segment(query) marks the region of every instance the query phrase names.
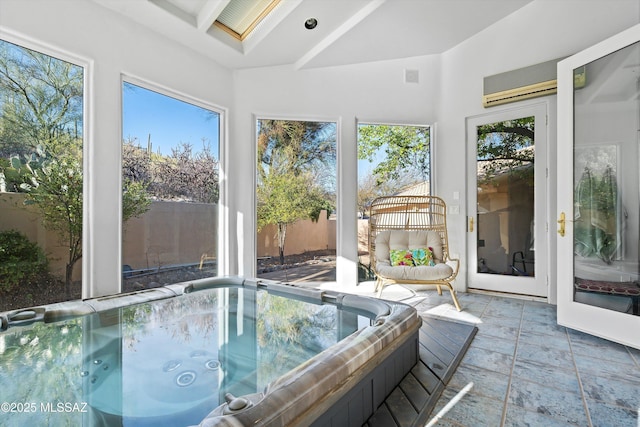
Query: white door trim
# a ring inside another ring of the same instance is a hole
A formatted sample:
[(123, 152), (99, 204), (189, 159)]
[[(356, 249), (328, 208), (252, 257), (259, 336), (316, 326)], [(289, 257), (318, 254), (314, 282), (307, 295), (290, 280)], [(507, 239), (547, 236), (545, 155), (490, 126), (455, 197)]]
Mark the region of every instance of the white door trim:
[[(478, 289), (548, 298), (548, 256), (549, 252), (548, 235), (547, 184), (548, 143), (549, 139), (547, 118), (549, 102), (536, 100), (522, 105), (467, 118), (466, 122), (467, 214), (467, 289)], [(531, 116), (535, 116), (535, 197), (534, 216), (536, 220), (534, 236), (536, 250), (536, 278), (520, 276), (493, 274), (478, 274), (478, 269), (476, 220), (477, 216), (477, 129), (480, 125)], [(474, 218), (474, 230), (470, 231), (470, 218)]]

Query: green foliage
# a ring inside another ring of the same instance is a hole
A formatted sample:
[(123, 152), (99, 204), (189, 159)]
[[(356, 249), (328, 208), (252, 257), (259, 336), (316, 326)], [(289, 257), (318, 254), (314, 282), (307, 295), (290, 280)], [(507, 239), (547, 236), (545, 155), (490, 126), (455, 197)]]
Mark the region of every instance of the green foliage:
[(615, 174), (611, 165), (607, 165), (601, 173), (597, 173), (586, 166), (576, 188), (574, 198), (575, 202), (574, 243), (574, 250), (576, 254), (585, 257), (598, 257), (607, 264), (611, 264), (620, 246), (618, 234), (618, 189)]
[(11, 230), (9, 231), (0, 232), (0, 290), (8, 290), (36, 278), (47, 271), (48, 267), (47, 259), (41, 248), (36, 244), (32, 242), (23, 234), (17, 231)]
[(373, 170), (377, 185), (381, 185), (386, 182), (399, 180), (404, 176), (411, 175), (413, 182), (428, 181), (430, 173), (430, 131), (429, 127), (384, 125), (360, 125), (358, 129), (358, 159), (363, 160), (376, 161), (380, 150), (384, 150), (385, 154)]
[(487, 124), (477, 127), (477, 159), (483, 172), (478, 176), (482, 183), (490, 183), (496, 175), (504, 173), (514, 174), (524, 179), (532, 173), (527, 166), (533, 165), (535, 156), (534, 146), (535, 116)]
[(151, 202), (151, 200), (147, 191), (147, 186), (144, 182), (125, 179), (123, 179), (122, 202), (122, 212), (123, 222), (126, 222), (128, 219), (140, 216), (149, 210)]
[(16, 154), (29, 154), (39, 145), (49, 148), (52, 141), (60, 142), (65, 141), (72, 143), (81, 137), (82, 129), (83, 68), (75, 65), (29, 49), (21, 48), (5, 41), (0, 40), (0, 103), (2, 120), (0, 124), (0, 156), (5, 157)]
[(45, 227), (67, 236), (70, 251), (78, 252), (82, 235), (82, 200), (83, 186), (81, 161), (73, 156), (59, 156), (57, 158), (46, 161), (37, 169), (30, 169), (29, 181), (21, 184), (21, 188), (27, 192), (28, 196), (25, 203), (30, 204), (36, 204), (43, 214)]
[(328, 306), (313, 306), (307, 303), (277, 296), (266, 293), (258, 293), (257, 305), (260, 315), (257, 320), (256, 331), (260, 355), (263, 362), (260, 365), (258, 377), (271, 380), (283, 375), (300, 364), (300, 360), (308, 360), (324, 349), (323, 343), (335, 342), (336, 320), (335, 314)]
[(299, 220), (307, 219), (318, 220), (321, 211), (326, 210), (328, 214), (333, 211), (335, 204), (335, 176), (326, 174), (328, 170), (334, 169), (336, 156), (335, 137), (335, 123), (304, 122), (273, 120), (264, 120), (260, 122), (258, 134), (258, 151), (257, 220), (258, 230), (269, 224), (276, 224), (281, 263), (284, 263), (284, 249), (287, 225)]
[(318, 219), (320, 211), (331, 207), (330, 203), (325, 199), (323, 194), (313, 185), (313, 177), (309, 175), (279, 174), (272, 173), (267, 176), (257, 190), (258, 196), (258, 229), (260, 230), (267, 224), (289, 224), (301, 219)]
[(46, 160), (46, 153), (42, 146), (37, 145), (32, 153), (11, 156), (9, 159), (0, 159), (0, 191), (21, 192), (25, 190), (20, 186), (26, 182), (30, 182), (30, 177), (36, 170), (41, 169)]
[[(27, 162), (25, 166), (27, 170), (26, 179), (19, 187), (28, 193), (25, 203), (36, 205), (43, 217), (43, 223), (46, 229), (55, 231), (68, 250), (68, 255), (66, 268), (65, 281), (69, 292), (75, 263), (82, 258), (83, 202), (83, 175), (81, 158), (75, 153), (60, 153), (54, 158), (41, 157), (38, 162), (32, 164)], [(123, 221), (135, 216), (141, 215), (149, 209), (150, 201), (143, 184), (125, 180), (123, 192)]]
[(336, 131), (334, 123), (326, 122), (312, 122), (281, 120), (260, 120), (258, 134), (258, 160), (259, 166), (264, 166), (268, 169), (284, 168), (295, 173), (306, 171), (319, 171), (335, 165), (336, 153)]

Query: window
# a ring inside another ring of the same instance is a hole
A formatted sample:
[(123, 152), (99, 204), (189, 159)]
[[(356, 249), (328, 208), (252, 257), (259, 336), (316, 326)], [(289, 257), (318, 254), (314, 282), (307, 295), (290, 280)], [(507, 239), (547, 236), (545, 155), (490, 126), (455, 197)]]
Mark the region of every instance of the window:
[(535, 276), (534, 224), (535, 212), (535, 125), (535, 116), (531, 116), (484, 124), (477, 127), (476, 173), (477, 177), (475, 186), (477, 209), (477, 273), (508, 275)]
[(0, 205), (0, 311), (79, 298), (81, 291), (81, 270), (79, 261), (82, 255), (83, 181), (83, 109), (84, 69), (80, 66), (0, 39)]
[(122, 252), (123, 256), (123, 292), (217, 275), (217, 237), (219, 186), (219, 153), (220, 113), (209, 107), (181, 100), (128, 82), (123, 82), (122, 202), (123, 230)]
[(230, 0), (217, 18), (214, 24), (242, 42), (277, 5), (280, 0), (255, 0), (250, 2), (239, 0)]
[[(360, 123), (358, 127), (357, 145), (358, 155), (358, 250), (361, 265), (369, 265), (367, 223), (369, 206), (374, 199), (381, 196), (401, 194), (410, 195), (431, 195), (431, 128), (427, 126), (394, 125), (384, 124)], [(360, 280), (367, 278), (361, 275)]]
[[(289, 280), (287, 269), (300, 266), (300, 264), (318, 257), (327, 262), (335, 262), (336, 236), (335, 208), (336, 204), (336, 139), (337, 125), (333, 122), (320, 122), (260, 119), (257, 123), (257, 230), (258, 277)], [(303, 274), (295, 276), (297, 281), (336, 280), (328, 277), (307, 277)], [(335, 265), (329, 270), (335, 274)]]

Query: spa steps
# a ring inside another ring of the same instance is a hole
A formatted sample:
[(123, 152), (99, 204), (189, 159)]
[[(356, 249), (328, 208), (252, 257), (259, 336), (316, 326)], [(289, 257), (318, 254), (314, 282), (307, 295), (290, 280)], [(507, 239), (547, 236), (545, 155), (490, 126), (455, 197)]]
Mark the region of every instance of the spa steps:
[(449, 382), (479, 328), (474, 326), (430, 317), (423, 317), (423, 323), (419, 333), (419, 361), (362, 427), (413, 427), (424, 426), (428, 421), (432, 411), (445, 386)]

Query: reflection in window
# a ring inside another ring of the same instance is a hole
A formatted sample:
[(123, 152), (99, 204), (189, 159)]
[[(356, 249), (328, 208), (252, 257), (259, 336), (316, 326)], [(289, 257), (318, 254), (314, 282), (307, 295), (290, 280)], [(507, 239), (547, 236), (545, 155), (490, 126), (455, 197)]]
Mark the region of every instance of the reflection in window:
[(179, 282), (195, 278), (217, 276), (217, 206), (219, 195), (219, 143), (220, 113), (129, 83), (123, 82), (123, 143), (122, 147), (123, 221), (123, 292)]
[(81, 291), (82, 226), (83, 210), (83, 107), (84, 69), (71, 63), (4, 41), (0, 40), (0, 205), (0, 311), (79, 298)]
[(487, 124), (478, 127), (477, 134), (477, 239), (478, 273), (509, 274), (523, 276), (535, 276), (534, 217), (534, 166), (535, 152), (534, 137), (535, 117), (528, 117)]
[(625, 313), (640, 315), (639, 221), (639, 200), (640, 176), (638, 172), (638, 122), (640, 107), (638, 100), (638, 76), (640, 72), (640, 43), (635, 43), (573, 71), (576, 76), (585, 75), (585, 80), (574, 79), (574, 209), (572, 221), (574, 241), (574, 300), (578, 302)]

